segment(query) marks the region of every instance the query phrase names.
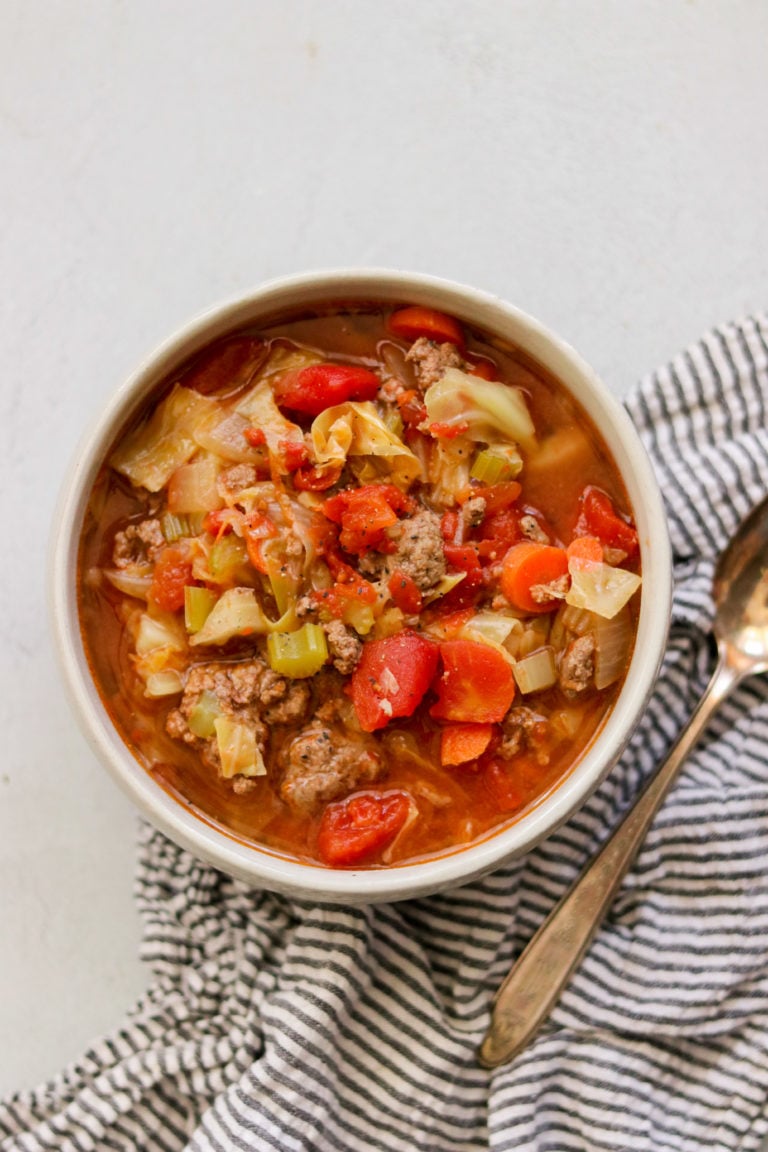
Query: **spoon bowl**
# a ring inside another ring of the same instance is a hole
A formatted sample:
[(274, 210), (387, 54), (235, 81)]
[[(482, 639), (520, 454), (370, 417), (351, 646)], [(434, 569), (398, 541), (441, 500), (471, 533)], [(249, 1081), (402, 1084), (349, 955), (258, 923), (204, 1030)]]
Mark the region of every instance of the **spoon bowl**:
[(768, 671), (768, 497), (745, 518), (719, 558), (713, 582), (715, 609), (713, 632), (717, 642), (718, 662), (709, 684), (675, 745), (601, 849), (531, 939), (499, 990), (493, 1006), (491, 1024), (478, 1055), (480, 1064), (491, 1069), (510, 1060), (526, 1046), (554, 1007), (603, 920), (685, 758), (720, 705), (744, 678)]
[(768, 500), (763, 500), (745, 519), (719, 559), (715, 573), (713, 591), (716, 607), (713, 629), (719, 648), (726, 646), (728, 663), (741, 670), (743, 676), (768, 671)]

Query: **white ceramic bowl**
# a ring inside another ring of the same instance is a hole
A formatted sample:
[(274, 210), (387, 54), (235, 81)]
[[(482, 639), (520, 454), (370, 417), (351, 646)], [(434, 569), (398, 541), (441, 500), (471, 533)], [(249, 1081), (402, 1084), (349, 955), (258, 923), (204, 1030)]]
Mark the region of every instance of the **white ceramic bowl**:
[[(50, 587), (53, 634), (66, 686), (80, 725), (96, 754), (141, 812), (171, 839), (213, 865), (249, 883), (303, 898), (350, 903), (388, 901), (428, 894), (470, 881), (529, 849), (569, 817), (604, 778), (624, 748), (651, 691), (665, 645), (671, 604), (671, 560), (663, 506), (650, 462), (626, 413), (572, 348), (531, 317), (492, 295), (444, 280), (389, 270), (364, 269), (309, 273), (267, 283), (244, 298), (216, 308), (190, 323), (167, 342), (117, 391), (83, 443), (67, 481), (58, 512), (51, 560)], [(156, 384), (197, 351), (229, 331), (284, 310), (331, 299), (356, 299), (424, 304), (455, 315), (473, 325), (501, 335), (534, 357), (576, 397), (604, 438), (623, 477), (633, 509), (640, 540), (643, 577), (638, 632), (633, 658), (620, 696), (592, 745), (562, 783), (525, 815), (473, 845), (435, 859), (377, 870), (336, 870), (288, 859), (238, 840), (195, 817), (161, 788), (136, 760), (112, 724), (92, 680), (81, 639), (76, 594), (77, 551), (83, 515), (97, 470), (118, 431)]]

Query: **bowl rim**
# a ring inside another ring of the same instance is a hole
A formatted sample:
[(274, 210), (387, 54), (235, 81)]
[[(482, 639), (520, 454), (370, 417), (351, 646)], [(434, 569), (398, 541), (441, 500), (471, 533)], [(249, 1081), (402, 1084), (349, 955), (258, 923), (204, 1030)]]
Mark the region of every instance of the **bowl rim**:
[[(81, 441), (60, 492), (49, 554), (48, 603), (54, 645), (66, 692), (81, 729), (99, 760), (142, 813), (175, 842), (211, 864), (247, 882), (295, 896), (308, 896), (332, 902), (378, 902), (429, 894), (471, 881), (534, 847), (569, 818), (604, 779), (625, 748), (653, 688), (666, 645), (671, 608), (672, 582), (671, 548), (662, 498), (649, 457), (626, 410), (573, 348), (534, 317), (493, 294), (444, 278), (391, 268), (365, 267), (310, 271), (269, 280), (192, 318), (158, 346), (114, 392)], [(242, 840), (200, 817), (165, 790), (139, 762), (116, 730), (93, 681), (80, 632), (77, 604), (77, 554), (83, 514), (95, 475), (114, 436), (155, 384), (188, 357), (218, 337), (248, 322), (260, 323), (274, 313), (305, 303), (347, 299), (431, 304), (523, 345), (524, 350), (548, 368), (592, 418), (614, 459), (628, 493), (640, 539), (643, 585), (635, 648), (622, 691), (594, 740), (565, 778), (524, 816), (473, 844), (406, 864), (368, 869), (336, 869), (288, 858)]]

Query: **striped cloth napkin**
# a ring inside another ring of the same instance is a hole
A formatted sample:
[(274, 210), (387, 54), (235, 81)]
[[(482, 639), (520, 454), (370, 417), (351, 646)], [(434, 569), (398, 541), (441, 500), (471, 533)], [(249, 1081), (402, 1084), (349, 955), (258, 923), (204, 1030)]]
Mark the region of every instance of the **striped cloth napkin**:
[(715, 558), (742, 517), (768, 491), (768, 314), (717, 329), (638, 387), (627, 406), (653, 458), (668, 505), (677, 574), (671, 641), (656, 692), (623, 760), (583, 809), (535, 851), (479, 882), (452, 893), (397, 905), (353, 909), (296, 902), (247, 887), (203, 865), (147, 827), (142, 828), (136, 894), (146, 924), (143, 954), (154, 976), (149, 990), (114, 1033), (98, 1041), (79, 1062), (36, 1091), (19, 1093), (0, 1106), (1, 1152), (120, 1150), (240, 1152), (247, 1149), (477, 1152), (486, 1149), (546, 1152), (592, 1149), (690, 1152), (760, 1148), (768, 1125), (768, 679), (747, 682), (723, 708), (668, 798), (601, 932), (544, 1030), (515, 1062), (489, 1073), (477, 1065), (474, 1053), (488, 1023), (490, 1000), (511, 963), (675, 739), (707, 680), (713, 662), (707, 637), (712, 615), (710, 586)]

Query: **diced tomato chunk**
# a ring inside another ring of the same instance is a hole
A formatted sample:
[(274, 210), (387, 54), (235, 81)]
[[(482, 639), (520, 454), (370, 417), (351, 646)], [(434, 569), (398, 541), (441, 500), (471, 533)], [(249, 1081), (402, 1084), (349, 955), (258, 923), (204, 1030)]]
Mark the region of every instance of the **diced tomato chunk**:
[(243, 434), (246, 440), (251, 447), (260, 447), (266, 445), (266, 436), (263, 429), (251, 426), (244, 429)]
[(329, 407), (348, 401), (368, 401), (374, 399), (381, 385), (379, 378), (368, 369), (360, 366), (325, 363), (306, 366), (297, 372), (287, 372), (274, 383), (275, 398), (278, 404), (293, 411), (315, 416)]
[(513, 480), (487, 486), (474, 486), (466, 491), (466, 498), (479, 497), (485, 501), (485, 517), (490, 517), (507, 509), (517, 500), (521, 493), (522, 488), (519, 482)]
[(412, 715), (429, 687), (437, 668), (439, 654), (437, 645), (418, 633), (407, 629), (394, 635), (365, 643), (361, 658), (351, 678), (347, 689), (352, 699), (360, 726), (364, 731), (371, 732), (384, 727), (393, 718)]
[(452, 343), (462, 349), (465, 343), (464, 335), (461, 325), (452, 317), (436, 310), (421, 306), (412, 306), (397, 310), (389, 317), (389, 329), (396, 337), (413, 342), (423, 336), (438, 343)]
[(223, 508), (210, 511), (205, 514), (202, 525), (204, 531), (214, 536), (219, 537), (232, 531), (235, 526), (243, 524), (244, 514), (235, 508)]
[(482, 580), (481, 568), (477, 548), (473, 545), (459, 545), (444, 543), (443, 549), (446, 561), (452, 568), (469, 574), (477, 573)]
[(318, 855), (329, 866), (348, 866), (370, 859), (390, 844), (404, 826), (412, 810), (412, 799), (403, 791), (393, 791), (384, 793), (365, 792), (353, 795), (342, 801), (328, 804), (321, 819), (317, 842)]
[(267, 573), (267, 565), (262, 550), (262, 542), (275, 537), (278, 533), (278, 529), (272, 520), (268, 517), (254, 512), (247, 519), (242, 528), (247, 550), (248, 557), (251, 564), (256, 570), (263, 573)]
[(483, 773), (483, 781), (498, 811), (508, 813), (516, 811), (523, 807), (526, 801), (526, 791), (517, 777), (512, 766), (504, 761), (493, 760), (485, 766)]
[(290, 472), (294, 472), (307, 462), (309, 454), (305, 445), (301, 442), (287, 439), (283, 439), (278, 442), (278, 446), (286, 468)]
[(449, 544), (455, 542), (460, 523), (460, 516), (457, 511), (450, 509), (443, 514), (441, 521), (441, 531), (444, 541)]
[(449, 592), (444, 598), (448, 605), (455, 609), (474, 602), (484, 583), (484, 579), (478, 551), (475, 545), (458, 545), (444, 544), (444, 553), (447, 564), (455, 570), (466, 573), (464, 580)]
[(427, 417), (426, 407), (421, 400), (421, 394), (414, 389), (401, 393), (397, 400), (399, 412), (404, 424), (408, 426), (416, 426), (426, 421)]
[(439, 719), (463, 722), (494, 723), (503, 719), (512, 703), (515, 693), (515, 682), (510, 664), (501, 653), (489, 645), (474, 641), (457, 639), (446, 641), (439, 646), (443, 667), (442, 675), (436, 686), (438, 700), (430, 709), (430, 715)]
[(415, 502), (392, 484), (375, 485), (367, 485), (357, 489), (346, 490), (326, 500), (323, 505), (323, 513), (333, 522), (341, 525), (339, 541), (343, 549), (352, 554), (361, 555), (372, 549), (384, 552), (394, 550), (386, 531), (398, 521), (398, 512), (411, 512), (415, 507)]
[(466, 432), (469, 427), (468, 421), (448, 422), (438, 422), (433, 422), (428, 425), (428, 430), (431, 435), (438, 439), (453, 439)]
[(307, 491), (323, 491), (333, 486), (339, 480), (343, 467), (341, 463), (334, 462), (322, 465), (302, 465), (294, 471), (292, 479), (296, 489)]
[(508, 508), (486, 517), (479, 529), (480, 540), (478, 547), (480, 556), (491, 561), (501, 560), (512, 545), (521, 539), (520, 516), (516, 509)]
[(150, 592), (151, 599), (164, 611), (175, 612), (184, 606), (184, 587), (194, 583), (191, 562), (183, 550), (175, 547), (166, 547), (160, 554), (155, 564)]
[(619, 515), (610, 497), (600, 489), (592, 485), (586, 487), (581, 498), (581, 513), (576, 530), (576, 535), (592, 535), (597, 537), (603, 545), (625, 552), (629, 558), (634, 556), (638, 549), (638, 537), (636, 529)]
[(392, 573), (387, 585), (391, 597), (395, 605), (406, 615), (415, 615), (421, 612), (423, 605), (423, 598), (419, 587), (411, 577), (401, 570), (397, 569)]

